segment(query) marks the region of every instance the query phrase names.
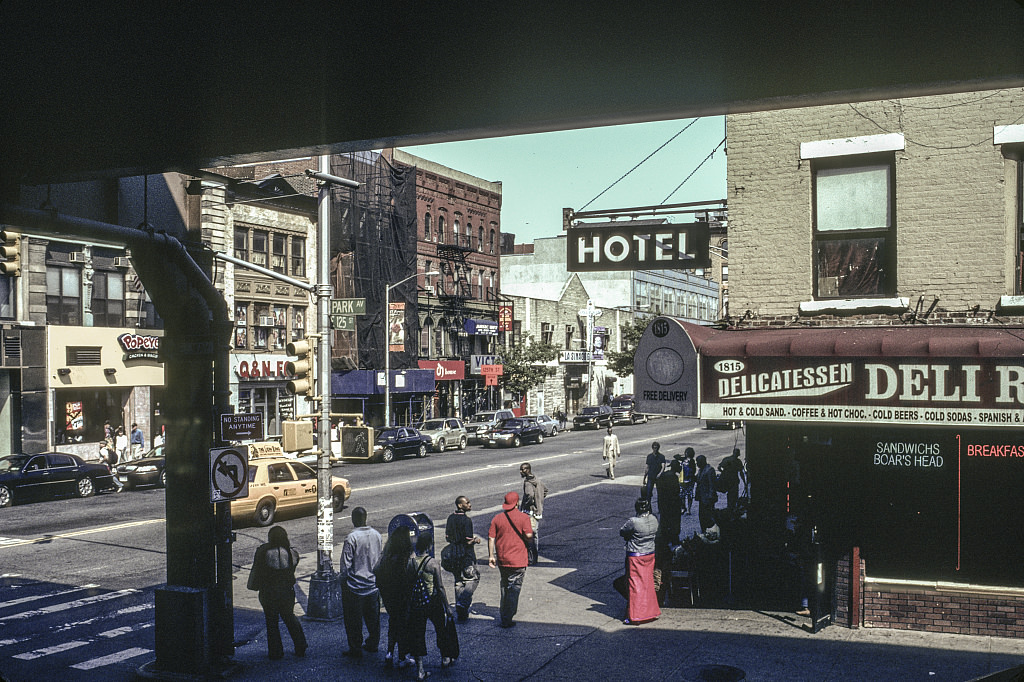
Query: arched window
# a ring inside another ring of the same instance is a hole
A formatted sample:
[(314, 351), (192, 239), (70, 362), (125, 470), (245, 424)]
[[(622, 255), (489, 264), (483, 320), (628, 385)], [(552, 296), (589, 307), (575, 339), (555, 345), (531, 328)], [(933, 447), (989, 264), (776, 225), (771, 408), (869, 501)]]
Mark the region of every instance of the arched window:
[(495, 244), (496, 232), (493, 228), (490, 230), (489, 241), (489, 253), (494, 255), (495, 251)]
[(431, 238), (431, 216), (428, 211), (424, 216), (424, 239), (430, 242)]
[(482, 224), (481, 224), (478, 230), (478, 240), (477, 247), (479, 251), (484, 252), (484, 228)]
[(452, 243), (458, 244), (461, 238), (460, 233), (460, 229), (461, 225), (460, 216), (457, 212), (453, 222), (453, 238)]
[(445, 240), (445, 219), (443, 215), (438, 217), (437, 224), (437, 241), (443, 243)]

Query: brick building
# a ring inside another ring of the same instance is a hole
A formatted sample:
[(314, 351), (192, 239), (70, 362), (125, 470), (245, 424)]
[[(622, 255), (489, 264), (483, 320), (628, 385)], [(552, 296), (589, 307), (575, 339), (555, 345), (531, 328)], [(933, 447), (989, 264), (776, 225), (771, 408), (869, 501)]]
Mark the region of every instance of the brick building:
[(813, 528), (821, 550), (819, 617), (849, 625), (1024, 637), (1024, 512), (1018, 486), (1024, 478), (1024, 311), (1022, 293), (1022, 176), (1024, 88), (1007, 89), (737, 114), (728, 116), (730, 330), (708, 330), (660, 317), (641, 341), (637, 365), (651, 369), (637, 383), (662, 389), (640, 405), (642, 411), (743, 419), (747, 430), (747, 464), (753, 491), (747, 518), (767, 545), (794, 539), (786, 527)]

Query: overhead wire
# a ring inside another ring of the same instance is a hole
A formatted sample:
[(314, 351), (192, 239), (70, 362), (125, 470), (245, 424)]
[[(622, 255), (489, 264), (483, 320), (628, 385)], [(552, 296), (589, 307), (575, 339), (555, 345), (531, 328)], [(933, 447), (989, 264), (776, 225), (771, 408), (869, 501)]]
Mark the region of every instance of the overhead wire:
[(673, 195), (709, 160), (713, 157), (716, 152), (725, 144), (727, 138), (723, 137), (722, 139), (715, 147), (676, 187), (662, 200), (661, 205), (666, 204)]

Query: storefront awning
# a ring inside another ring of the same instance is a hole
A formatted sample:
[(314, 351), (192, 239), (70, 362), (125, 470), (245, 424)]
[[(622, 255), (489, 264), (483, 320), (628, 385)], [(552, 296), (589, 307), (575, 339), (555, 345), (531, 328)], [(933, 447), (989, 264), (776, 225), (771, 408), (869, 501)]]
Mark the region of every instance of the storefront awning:
[[(364, 397), (384, 393), (384, 385), (378, 385), (377, 379), (378, 375), (378, 370), (351, 370), (332, 372), (332, 396), (339, 397)], [(416, 369), (391, 370), (391, 377), (392, 393), (431, 393), (435, 390), (434, 373), (428, 370)]]
[(660, 317), (652, 321), (639, 343), (634, 365), (638, 406), (644, 413), (702, 417), (712, 419), (813, 421), (855, 423), (930, 424), (950, 426), (1003, 426), (1024, 423), (1024, 327), (969, 327), (933, 326), (719, 330), (698, 326), (673, 318)]
[(464, 330), (471, 335), (498, 336), (498, 322), (493, 320), (471, 319), (466, 319), (464, 323)]

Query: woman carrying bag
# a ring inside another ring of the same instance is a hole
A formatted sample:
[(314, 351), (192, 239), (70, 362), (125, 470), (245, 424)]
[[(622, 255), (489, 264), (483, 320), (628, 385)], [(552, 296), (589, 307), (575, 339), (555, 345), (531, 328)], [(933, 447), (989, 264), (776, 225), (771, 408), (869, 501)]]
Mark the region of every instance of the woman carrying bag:
[(283, 620), (293, 642), (296, 656), (304, 656), (307, 648), (307, 643), (302, 627), (294, 613), (295, 597), (295, 569), (299, 560), (299, 553), (291, 547), (285, 529), (276, 525), (268, 532), (268, 542), (260, 546), (256, 551), (247, 585), (248, 589), (258, 591), (259, 599), (264, 612), (267, 629), (267, 641), (269, 658), (273, 660), (284, 658), (283, 645), (278, 622), (279, 618)]

